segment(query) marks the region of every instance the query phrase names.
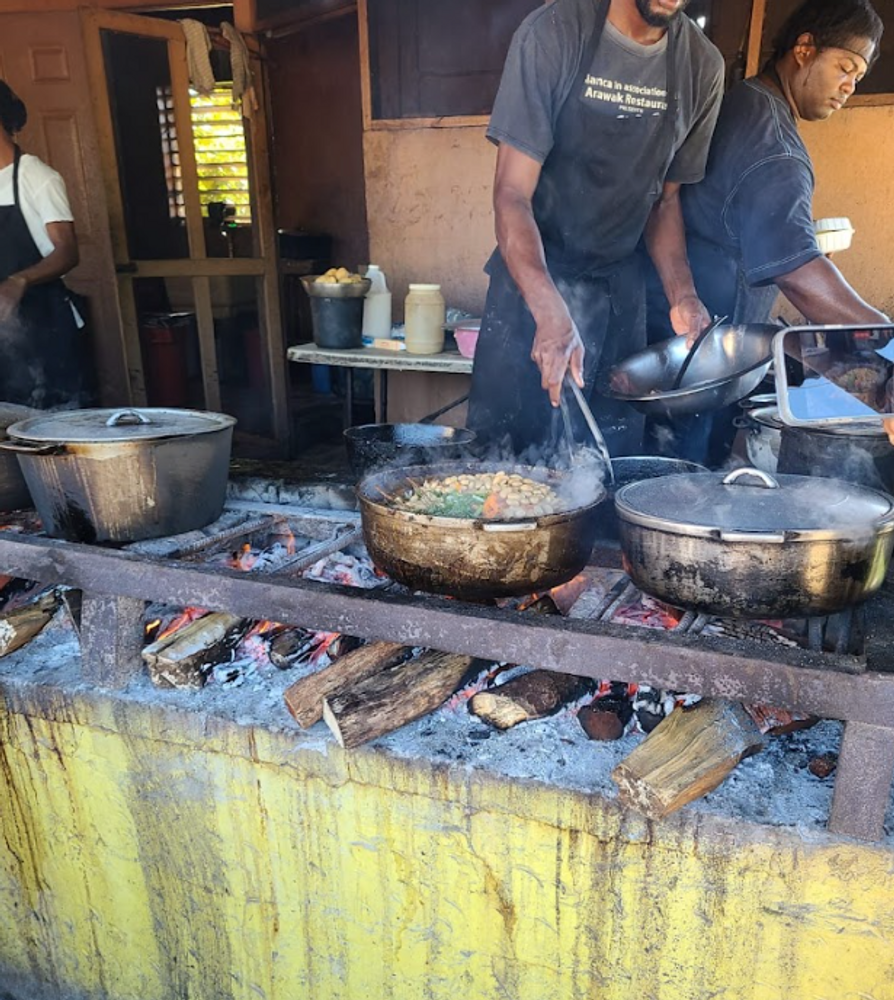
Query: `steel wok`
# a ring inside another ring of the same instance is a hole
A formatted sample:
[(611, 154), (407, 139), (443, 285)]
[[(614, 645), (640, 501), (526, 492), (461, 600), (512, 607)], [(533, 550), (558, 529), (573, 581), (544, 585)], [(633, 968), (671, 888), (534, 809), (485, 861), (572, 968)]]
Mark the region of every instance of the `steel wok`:
[(597, 384), (597, 391), (606, 397), (629, 403), (645, 415), (675, 416), (716, 410), (737, 402), (752, 393), (768, 373), (772, 360), (772, 342), (780, 327), (770, 324), (747, 324), (743, 325), (722, 325), (713, 330), (696, 352), (679, 389), (672, 390), (676, 377), (689, 353), (684, 337), (675, 337), (652, 346), (627, 358), (603, 374)]
[[(576, 576), (586, 565), (592, 550), (600, 517), (599, 506), (607, 494), (597, 478), (578, 479), (576, 474), (502, 463), (460, 462), (388, 470), (365, 477), (358, 488), (363, 534), (371, 558), (377, 567), (408, 588), (473, 600), (525, 595), (561, 585)], [(439, 479), (454, 475), (496, 472), (503, 470), (549, 484), (576, 505), (563, 512), (523, 520), (507, 521), (444, 517), (412, 513), (395, 507), (389, 499), (424, 479)]]

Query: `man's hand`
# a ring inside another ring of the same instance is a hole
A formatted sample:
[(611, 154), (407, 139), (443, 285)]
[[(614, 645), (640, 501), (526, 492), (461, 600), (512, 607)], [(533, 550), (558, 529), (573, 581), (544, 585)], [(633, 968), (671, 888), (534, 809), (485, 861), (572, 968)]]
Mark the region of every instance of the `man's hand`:
[(570, 371), (571, 376), (580, 388), (584, 388), (583, 363), (585, 349), (578, 330), (569, 314), (565, 312), (564, 316), (560, 315), (538, 322), (531, 354), (541, 373), (543, 390), (547, 390), (553, 407), (559, 406), (566, 371)]
[(698, 336), (713, 321), (700, 299), (695, 295), (687, 295), (680, 299), (670, 310), (670, 317), (673, 329), (677, 335), (686, 337), (687, 346), (691, 348), (694, 344)]
[(0, 283), (0, 323), (4, 323), (11, 317), (18, 307), (24, 294), (27, 282), (23, 279), (14, 275)]
[(885, 431), (892, 446), (894, 446), (894, 418), (890, 418), (883, 421), (883, 426)]

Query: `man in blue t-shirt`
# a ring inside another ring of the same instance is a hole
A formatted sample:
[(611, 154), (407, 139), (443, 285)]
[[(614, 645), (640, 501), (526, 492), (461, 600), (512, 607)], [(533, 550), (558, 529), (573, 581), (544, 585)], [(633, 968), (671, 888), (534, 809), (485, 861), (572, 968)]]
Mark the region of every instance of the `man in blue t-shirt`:
[[(735, 85), (724, 98), (711, 146), (705, 179), (682, 192), (689, 258), (697, 291), (709, 311), (734, 323), (766, 323), (779, 290), (813, 324), (887, 323), (887, 317), (864, 301), (819, 247), (813, 224), (812, 202), (815, 180), (811, 161), (796, 122), (825, 120), (844, 106), (877, 57), (884, 25), (868, 0), (808, 0), (791, 15), (777, 38), (773, 54), (759, 75)], [(716, 466), (725, 459), (732, 439), (730, 414), (675, 421), (669, 452)], [(649, 335), (653, 341), (673, 336), (663, 314), (666, 307), (659, 281), (653, 276), (649, 279)]]

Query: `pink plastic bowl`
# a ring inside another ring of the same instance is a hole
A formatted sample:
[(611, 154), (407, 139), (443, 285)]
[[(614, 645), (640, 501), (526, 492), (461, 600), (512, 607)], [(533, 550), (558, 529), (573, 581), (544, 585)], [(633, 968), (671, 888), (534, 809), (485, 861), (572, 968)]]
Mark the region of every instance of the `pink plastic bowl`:
[(463, 356), (470, 359), (474, 357), (475, 351), (480, 330), (480, 325), (457, 327), (454, 331), (454, 336), (459, 352)]

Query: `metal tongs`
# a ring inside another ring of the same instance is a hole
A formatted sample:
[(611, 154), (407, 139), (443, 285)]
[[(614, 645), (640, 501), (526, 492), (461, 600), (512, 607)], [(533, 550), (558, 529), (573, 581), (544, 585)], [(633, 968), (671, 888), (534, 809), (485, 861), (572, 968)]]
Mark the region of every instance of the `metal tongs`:
[(683, 362), (679, 370), (672, 386), (671, 391), (676, 391), (681, 388), (683, 378), (690, 366), (699, 348), (710, 335), (721, 325), (728, 319), (727, 315), (722, 317), (717, 317), (703, 330), (698, 335)]
[[(595, 443), (595, 448), (606, 469), (606, 478), (609, 484), (614, 485), (614, 477), (610, 455), (603, 435), (584, 395), (580, 388), (570, 375), (566, 375), (565, 385), (569, 387), (574, 398), (582, 414)], [(572, 465), (576, 464), (576, 455), (573, 445), (574, 439), (569, 409), (564, 392), (560, 399), (560, 405), (569, 452)]]

